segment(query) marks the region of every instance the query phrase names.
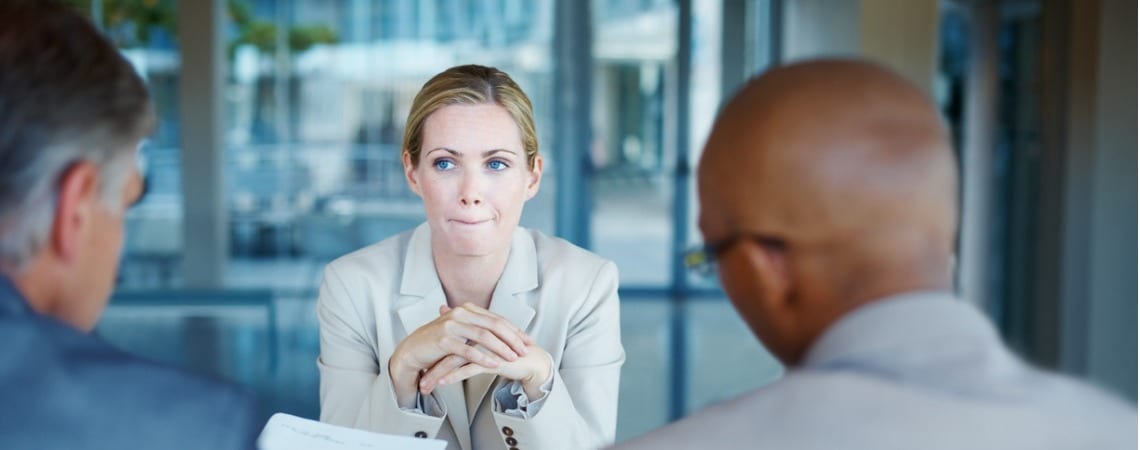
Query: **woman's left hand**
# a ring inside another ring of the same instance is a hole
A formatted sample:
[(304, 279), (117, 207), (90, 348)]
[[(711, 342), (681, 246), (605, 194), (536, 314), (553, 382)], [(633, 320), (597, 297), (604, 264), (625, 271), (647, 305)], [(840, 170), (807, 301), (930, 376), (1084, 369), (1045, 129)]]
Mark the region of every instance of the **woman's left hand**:
[(551, 359), (545, 350), (533, 344), (527, 346), (528, 353), (514, 361), (502, 361), (497, 368), (490, 368), (472, 363), (465, 358), (454, 354), (449, 355), (441, 359), (422, 376), (420, 382), (420, 390), (422, 394), (430, 394), (437, 386), (457, 383), (477, 375), (485, 373), (491, 373), (508, 379), (520, 381), (529, 399), (534, 400), (542, 396), (541, 387), (552, 373)]

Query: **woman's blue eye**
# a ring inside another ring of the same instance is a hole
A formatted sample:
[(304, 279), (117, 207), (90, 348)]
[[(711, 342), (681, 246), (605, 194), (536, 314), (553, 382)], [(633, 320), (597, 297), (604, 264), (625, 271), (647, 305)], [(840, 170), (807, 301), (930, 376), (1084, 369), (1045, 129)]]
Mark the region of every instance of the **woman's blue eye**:
[(500, 171), (509, 167), (505, 162), (498, 160), (493, 160), (487, 163), (487, 167), (492, 170), (496, 171)]
[(445, 159), (440, 159), (433, 162), (434, 167), (439, 170), (448, 170), (454, 167), (454, 163), (452, 161)]

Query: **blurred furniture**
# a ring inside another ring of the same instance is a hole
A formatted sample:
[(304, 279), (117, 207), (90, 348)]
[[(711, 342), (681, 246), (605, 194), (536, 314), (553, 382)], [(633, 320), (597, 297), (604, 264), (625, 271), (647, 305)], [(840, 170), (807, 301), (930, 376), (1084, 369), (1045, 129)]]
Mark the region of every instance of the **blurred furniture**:
[(122, 292), (115, 294), (95, 333), (123, 350), (158, 361), (248, 384), (275, 372), (278, 360), (277, 315), (273, 292), (265, 290), (180, 291), (153, 290)]

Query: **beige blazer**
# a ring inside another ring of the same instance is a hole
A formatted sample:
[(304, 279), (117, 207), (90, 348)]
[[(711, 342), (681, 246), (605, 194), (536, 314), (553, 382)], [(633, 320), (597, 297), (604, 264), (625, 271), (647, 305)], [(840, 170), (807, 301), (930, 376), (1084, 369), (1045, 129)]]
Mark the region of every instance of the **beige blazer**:
[(500, 411), (492, 398), (519, 383), (486, 376), (439, 388), (424, 401), (423, 411), (399, 409), (386, 367), (396, 345), (411, 332), (439, 316), (438, 308), (447, 302), (431, 258), (429, 226), (423, 225), (335, 260), (326, 267), (318, 301), (321, 344), (319, 360), (321, 421), (385, 433), (448, 440), (448, 449), (586, 449), (606, 446), (614, 441), (620, 369), (625, 357), (620, 339), (617, 266), (563, 240), (521, 228), (515, 231), (507, 264), (493, 294), (490, 309), (527, 332), (551, 355), (555, 369), (550, 390), (541, 400), (537, 411)]

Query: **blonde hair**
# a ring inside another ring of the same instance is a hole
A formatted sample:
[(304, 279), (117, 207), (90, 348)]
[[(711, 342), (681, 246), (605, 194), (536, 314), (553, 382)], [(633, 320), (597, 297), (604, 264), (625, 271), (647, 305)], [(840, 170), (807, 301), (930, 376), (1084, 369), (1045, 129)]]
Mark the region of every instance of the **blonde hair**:
[(463, 65), (450, 68), (436, 75), (426, 82), (414, 99), (407, 120), (403, 140), (403, 152), (409, 154), (413, 167), (418, 166), (423, 142), (423, 128), (427, 118), (436, 111), (446, 106), (461, 105), (495, 104), (505, 109), (515, 122), (519, 129), (529, 168), (533, 168), (538, 152), (538, 141), (534, 123), (532, 106), (528, 97), (506, 73), (495, 68), (477, 65)]

